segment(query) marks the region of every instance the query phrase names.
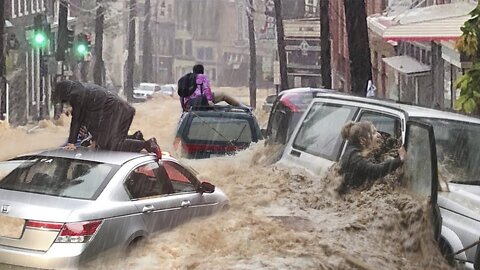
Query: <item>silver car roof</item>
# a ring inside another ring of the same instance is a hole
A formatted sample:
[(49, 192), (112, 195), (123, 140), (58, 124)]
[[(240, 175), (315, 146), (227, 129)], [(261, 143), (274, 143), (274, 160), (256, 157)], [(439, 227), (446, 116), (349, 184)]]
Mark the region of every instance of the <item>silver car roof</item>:
[(424, 118), (445, 119), (457, 121), (469, 122), (473, 123), (480, 124), (480, 119), (474, 117), (463, 115), (459, 113), (443, 111), (419, 106), (405, 104), (399, 103), (393, 101), (362, 97), (348, 95), (344, 94), (326, 93), (319, 93), (315, 96), (318, 98), (329, 98), (348, 101), (358, 102), (366, 104), (378, 105), (387, 107), (405, 112), (409, 117)]
[(131, 160), (136, 158), (143, 157), (151, 155), (153, 158), (153, 154), (145, 153), (122, 152), (118, 151), (113, 151), (99, 150), (83, 147), (79, 147), (75, 150), (68, 150), (61, 148), (57, 148), (26, 154), (19, 156), (28, 156), (35, 155), (66, 158), (84, 160), (117, 165), (121, 165)]

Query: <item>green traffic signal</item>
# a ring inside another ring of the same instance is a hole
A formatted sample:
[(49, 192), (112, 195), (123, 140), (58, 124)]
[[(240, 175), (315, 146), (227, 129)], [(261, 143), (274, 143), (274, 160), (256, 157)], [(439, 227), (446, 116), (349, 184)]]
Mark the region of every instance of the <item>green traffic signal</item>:
[(88, 47), (86, 44), (82, 43), (77, 43), (75, 46), (74, 50), (77, 56), (80, 57), (85, 57), (88, 53), (89, 52)]
[(48, 39), (47, 35), (43, 32), (39, 31), (35, 31), (34, 34), (32, 41), (33, 39), (33, 45), (38, 48), (42, 48), (46, 47), (48, 40)]

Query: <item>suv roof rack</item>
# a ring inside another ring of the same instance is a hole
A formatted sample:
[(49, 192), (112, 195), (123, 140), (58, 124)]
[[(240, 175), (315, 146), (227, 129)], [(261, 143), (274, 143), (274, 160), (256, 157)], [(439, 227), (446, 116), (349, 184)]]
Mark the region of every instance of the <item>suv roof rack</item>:
[(213, 107), (209, 106), (196, 106), (191, 108), (190, 111), (214, 111), (233, 112), (239, 112), (252, 113), (252, 108), (239, 107), (230, 105), (214, 105)]

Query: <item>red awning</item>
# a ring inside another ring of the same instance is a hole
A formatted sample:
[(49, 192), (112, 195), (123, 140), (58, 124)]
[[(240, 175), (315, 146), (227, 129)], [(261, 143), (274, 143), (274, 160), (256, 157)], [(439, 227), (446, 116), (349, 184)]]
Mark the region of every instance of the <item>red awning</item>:
[(426, 41), (455, 40), (459, 38), (462, 33), (460, 29), (466, 20), (470, 18), (469, 12), (475, 8), (476, 4), (464, 2), (459, 3), (438, 5), (422, 8), (409, 9), (401, 13), (393, 15), (382, 15), (378, 14), (370, 16), (367, 19), (369, 29), (380, 36), (387, 41)]

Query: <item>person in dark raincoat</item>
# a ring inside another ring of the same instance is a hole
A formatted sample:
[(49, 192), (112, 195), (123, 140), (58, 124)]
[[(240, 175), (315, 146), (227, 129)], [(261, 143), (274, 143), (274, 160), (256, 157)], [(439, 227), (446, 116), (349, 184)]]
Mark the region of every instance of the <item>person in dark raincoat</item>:
[(139, 152), (143, 149), (157, 154), (161, 158), (161, 151), (154, 137), (146, 141), (128, 137), (128, 131), (135, 115), (135, 110), (132, 106), (115, 94), (98, 85), (87, 83), (82, 83), (75, 81), (67, 80), (57, 83), (53, 96), (55, 102), (66, 102), (70, 104), (72, 108), (72, 117), (68, 140), (66, 148), (73, 150), (76, 148), (74, 144), (83, 125), (92, 135), (95, 146), (100, 149), (116, 151), (120, 151)]
[(364, 121), (356, 123), (354, 122), (349, 122), (342, 128), (342, 137), (348, 140), (348, 144), (344, 153), (340, 161), (340, 173), (344, 175), (344, 181), (340, 189), (340, 193), (344, 193), (350, 188), (358, 187), (369, 179), (377, 179), (385, 176), (394, 171), (402, 165), (406, 155), (406, 152), (403, 146), (398, 150), (399, 156), (395, 158), (387, 160), (381, 163), (374, 163), (370, 161), (365, 157), (368, 152), (378, 148), (381, 140), (381, 136), (377, 131), (374, 125), (369, 122)]

